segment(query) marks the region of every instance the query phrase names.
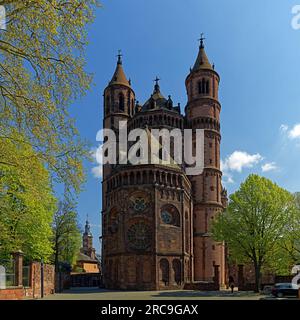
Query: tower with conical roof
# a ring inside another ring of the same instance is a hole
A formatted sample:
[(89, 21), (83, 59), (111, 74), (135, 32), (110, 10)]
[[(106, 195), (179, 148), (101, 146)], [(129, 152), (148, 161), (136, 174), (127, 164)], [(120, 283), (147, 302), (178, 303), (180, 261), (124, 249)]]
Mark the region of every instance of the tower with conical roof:
[[(119, 124), (120, 121), (127, 121), (133, 116), (135, 103), (135, 94), (131, 86), (131, 81), (127, 79), (123, 68), (122, 61), (122, 55), (120, 50), (118, 56), (117, 65), (115, 71), (112, 78), (107, 86), (104, 91), (104, 116), (103, 127), (109, 129), (107, 128), (114, 130), (116, 134), (116, 137), (118, 137)], [(111, 173), (111, 165), (105, 165), (103, 171), (103, 176), (105, 177)]]
[(222, 188), (221, 181), (222, 173), (220, 170), (220, 143), (221, 139), (220, 128), (220, 117), (221, 105), (218, 99), (218, 93), (220, 78), (218, 74), (210, 63), (205, 51), (203, 35), (201, 36), (198, 56), (194, 65), (186, 79), (186, 86), (188, 101), (185, 109), (186, 113), (186, 122), (188, 127), (194, 129), (205, 129), (204, 154), (204, 170), (201, 175), (189, 177), (192, 184), (193, 196), (193, 221), (194, 265), (194, 281), (211, 281), (217, 272), (221, 284), (225, 282), (225, 253), (223, 243), (216, 243), (212, 238), (210, 231), (210, 225), (213, 220), (223, 209), (224, 200), (222, 196)]

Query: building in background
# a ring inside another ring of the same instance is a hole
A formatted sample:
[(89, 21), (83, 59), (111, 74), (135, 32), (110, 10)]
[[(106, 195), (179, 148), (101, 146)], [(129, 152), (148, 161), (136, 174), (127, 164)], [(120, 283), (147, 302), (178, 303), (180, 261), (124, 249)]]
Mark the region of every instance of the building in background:
[(97, 257), (95, 249), (93, 246), (93, 236), (90, 229), (90, 225), (87, 219), (85, 227), (85, 230), (83, 234), (83, 245), (78, 256), (77, 260), (76, 267), (87, 273), (99, 273), (100, 271), (100, 262)]

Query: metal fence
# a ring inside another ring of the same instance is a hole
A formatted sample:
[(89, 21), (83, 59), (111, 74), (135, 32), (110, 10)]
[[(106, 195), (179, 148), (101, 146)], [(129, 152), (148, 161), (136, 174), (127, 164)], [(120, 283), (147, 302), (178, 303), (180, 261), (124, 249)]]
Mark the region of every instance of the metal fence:
[(13, 287), (16, 285), (15, 266), (15, 261), (12, 259), (8, 260), (0, 260), (0, 266), (4, 267), (0, 269), (4, 270), (2, 272), (2, 278), (4, 278), (4, 286), (7, 287)]
[(30, 287), (30, 270), (31, 272), (30, 266), (23, 266), (23, 286), (26, 288)]

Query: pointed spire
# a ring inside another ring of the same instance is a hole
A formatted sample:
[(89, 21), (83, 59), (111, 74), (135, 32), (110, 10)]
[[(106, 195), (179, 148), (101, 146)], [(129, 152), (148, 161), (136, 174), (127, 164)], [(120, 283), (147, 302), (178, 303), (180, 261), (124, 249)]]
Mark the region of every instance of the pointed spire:
[(91, 235), (90, 227), (89, 218), (88, 220), (88, 215), (87, 213), (87, 218), (85, 228), (85, 234), (87, 235)]
[(109, 84), (109, 85), (118, 84), (124, 85), (130, 87), (130, 83), (127, 79), (125, 73), (123, 69), (122, 62), (122, 57), (121, 50), (119, 50), (118, 53), (117, 57), (118, 57), (116, 69), (112, 78)]
[(156, 79), (153, 80), (155, 83), (153, 94), (161, 92), (160, 91), (159, 82), (161, 79), (156, 76)]
[(193, 69), (192, 67), (192, 71), (196, 71), (200, 69), (208, 69), (213, 70), (213, 68), (207, 56), (205, 51), (204, 40), (205, 40), (204, 35), (205, 34), (201, 33), (201, 38), (198, 40), (200, 41), (199, 52), (195, 63)]

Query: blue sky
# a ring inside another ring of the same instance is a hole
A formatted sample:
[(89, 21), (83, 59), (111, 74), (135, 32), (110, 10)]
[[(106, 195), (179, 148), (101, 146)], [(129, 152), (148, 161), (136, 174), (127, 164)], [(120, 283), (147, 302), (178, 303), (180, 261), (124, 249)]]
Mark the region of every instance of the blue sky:
[[(197, 56), (200, 33), (204, 31), (206, 39), (206, 51), (221, 77), (220, 98), (222, 105), (221, 123), (222, 137), (221, 157), (223, 164), (225, 185), (230, 194), (236, 190), (241, 182), (251, 173), (257, 173), (271, 179), (289, 191), (300, 191), (300, 172), (299, 168), (300, 144), (300, 113), (300, 30), (293, 29), (291, 23), (293, 17), (292, 8), (300, 2), (296, 0), (254, 0), (250, 1), (230, 0), (223, 1), (215, 0), (102, 0), (103, 7), (97, 10), (96, 21), (89, 28), (89, 44), (87, 52), (87, 71), (94, 73), (94, 84), (88, 95), (74, 104), (71, 109), (71, 113), (83, 138), (88, 140), (97, 148), (96, 133), (102, 126), (103, 109), (102, 94), (115, 69), (117, 49), (123, 49), (123, 65), (127, 76), (131, 78), (133, 87), (138, 101), (143, 102), (152, 94), (153, 80), (157, 74), (161, 79), (161, 89), (165, 96), (171, 93), (174, 103), (180, 102), (183, 110), (186, 103), (185, 79)], [(95, 247), (99, 250), (101, 199), (101, 181), (93, 176), (91, 171), (95, 164), (85, 163), (88, 177), (85, 189), (80, 196), (78, 206), (82, 226), (88, 214), (91, 221)]]

